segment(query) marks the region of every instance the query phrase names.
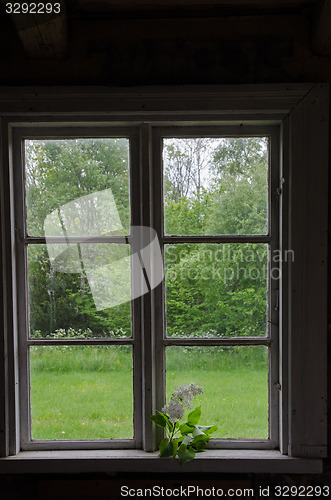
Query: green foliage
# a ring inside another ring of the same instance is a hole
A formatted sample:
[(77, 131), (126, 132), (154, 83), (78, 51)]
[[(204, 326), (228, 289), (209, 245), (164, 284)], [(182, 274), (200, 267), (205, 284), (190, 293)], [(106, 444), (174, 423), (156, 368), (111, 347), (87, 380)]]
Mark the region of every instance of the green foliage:
[(193, 447), (188, 447), (186, 444), (182, 443), (179, 448), (178, 451), (178, 456), (180, 465), (182, 465), (192, 460), (195, 456), (195, 452), (193, 451)]
[(29, 234), (39, 236), (44, 234), (44, 221), (47, 215), (57, 208), (68, 202), (80, 197), (109, 188), (112, 190), (123, 227), (127, 230), (130, 224), (128, 167), (129, 163), (127, 139), (77, 139), (26, 141), (26, 176), (27, 198), (27, 226)]
[[(165, 195), (165, 231), (172, 235), (218, 235), (267, 234), (268, 184), (268, 139), (261, 137), (238, 138), (170, 140), (165, 144)], [(185, 244), (167, 245), (165, 253), (166, 279), (166, 315), (168, 336), (209, 337), (238, 336), (265, 336), (267, 327), (267, 245), (257, 244)]]
[[(180, 419), (174, 421), (174, 414), (181, 408), (183, 413), (185, 407), (191, 407), (189, 400), (186, 400), (189, 387), (196, 384), (190, 384), (190, 386), (180, 386), (176, 390), (171, 397), (171, 401), (175, 404), (176, 409), (169, 410), (169, 415), (163, 412), (159, 411), (157, 415), (151, 415), (150, 418), (156, 425), (166, 429), (167, 435), (161, 442), (159, 446), (159, 457), (178, 457), (180, 465), (192, 460), (197, 452), (203, 451), (210, 439), (210, 434), (217, 430), (217, 426), (198, 426), (201, 415), (201, 406), (197, 407), (187, 415), (186, 421), (180, 424)], [(199, 393), (204, 392), (199, 387)], [(178, 390), (182, 391), (181, 395), (178, 394)], [(192, 392), (190, 398), (194, 397)]]
[[(133, 438), (132, 409), (132, 353), (129, 346), (120, 346), (113, 349), (98, 348), (97, 352), (76, 346), (46, 346), (41, 349), (34, 346), (30, 348), (31, 368), (31, 391), (32, 435), (34, 439), (74, 439)], [(203, 432), (217, 438), (268, 438), (268, 372), (266, 354), (263, 362), (259, 358), (261, 349), (251, 347), (222, 352), (215, 350), (211, 352), (193, 351), (185, 352), (172, 348), (167, 353), (167, 400), (178, 385), (195, 380), (205, 388), (204, 392), (196, 401), (203, 406), (203, 422), (213, 422), (218, 426), (218, 430), (213, 429), (213, 434), (208, 433), (209, 426), (200, 426)]]
[[(160, 457), (178, 457), (180, 465), (192, 460), (197, 452), (203, 451), (210, 439), (210, 434), (217, 430), (217, 426), (201, 426), (197, 425), (200, 419), (201, 413), (201, 407), (199, 406), (194, 409), (187, 417), (185, 422), (178, 426), (178, 422), (172, 424), (169, 420), (168, 416), (160, 412), (158, 415), (151, 415), (150, 417), (154, 422), (157, 425), (164, 428), (168, 427), (166, 422), (168, 421), (170, 425), (167, 431), (168, 436), (162, 440), (159, 447)], [(180, 437), (176, 437), (179, 431)]]
[(167, 420), (165, 415), (160, 412), (159, 413), (158, 415), (152, 415), (150, 416), (151, 420), (153, 420), (155, 424), (161, 427), (166, 427), (167, 425)]
[(199, 422), (201, 415), (201, 406), (198, 407), (196, 407), (191, 413), (190, 412), (187, 418), (187, 425), (189, 426), (193, 426), (193, 427)]
[(166, 291), (167, 335), (172, 336), (219, 337), (228, 336), (264, 336), (266, 331), (267, 297), (267, 249), (265, 244), (229, 244), (225, 245), (207, 244), (198, 245), (188, 244), (166, 246)]
[[(129, 160), (127, 139), (78, 139), (26, 141), (25, 153), (26, 161), (27, 230), (29, 235), (44, 236), (44, 221), (52, 211), (71, 201), (86, 195), (106, 189), (111, 189), (124, 232), (129, 232), (130, 220), (129, 195)], [(131, 336), (131, 317), (130, 304), (126, 303), (101, 311), (96, 310), (89, 284), (85, 274), (57, 272), (51, 267), (46, 245), (29, 246), (30, 333), (33, 338), (36, 331), (40, 331), (42, 337), (51, 336), (57, 329), (91, 329), (94, 337), (107, 336)], [(105, 220), (95, 220), (93, 209), (84, 216), (84, 223), (92, 232), (96, 224), (101, 225), (101, 234), (108, 226), (106, 218), (111, 214), (104, 213)]]
[(223, 370), (237, 371), (244, 370), (246, 371), (266, 368), (268, 364), (268, 349), (263, 346), (233, 346), (229, 347), (221, 346), (172, 346), (167, 348), (166, 352), (167, 364), (167, 372), (184, 372), (193, 366), (197, 370), (204, 372)]
[[(229, 138), (165, 139), (164, 144), (164, 198), (165, 232), (172, 235), (266, 234), (268, 186), (268, 139), (263, 137)], [(268, 245), (258, 244), (179, 244), (166, 246), (165, 258), (166, 274), (166, 314), (167, 336), (203, 337), (264, 336), (267, 328), (267, 258)], [(44, 220), (52, 211), (77, 198), (105, 189), (111, 188), (123, 228), (127, 231), (130, 224), (129, 191), (129, 151), (127, 139), (83, 139), (26, 141), (27, 228), (30, 235), (44, 236)], [(96, 309), (87, 277), (83, 268), (81, 273), (64, 273), (52, 269), (46, 245), (30, 245), (28, 254), (29, 272), (30, 336), (51, 337), (60, 329), (91, 330), (91, 337), (131, 337), (131, 302), (102, 310)], [(95, 223), (91, 214), (90, 227)]]
[(174, 452), (175, 444), (173, 441), (168, 439), (169, 438), (164, 438), (161, 442), (159, 448), (160, 453), (159, 456), (162, 457), (173, 457)]
[(131, 346), (91, 346), (56, 345), (52, 346), (32, 346), (30, 349), (30, 357), (31, 369), (35, 372), (47, 373), (48, 372), (62, 373), (77, 372), (105, 372), (109, 373), (118, 372), (128, 372), (132, 371), (132, 350)]

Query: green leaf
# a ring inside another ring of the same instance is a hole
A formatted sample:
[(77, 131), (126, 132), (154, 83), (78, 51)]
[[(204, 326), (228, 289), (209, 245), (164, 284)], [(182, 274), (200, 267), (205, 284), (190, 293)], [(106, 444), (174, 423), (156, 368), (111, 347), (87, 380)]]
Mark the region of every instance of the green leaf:
[(201, 434), (196, 436), (191, 444), (192, 448), (197, 452), (200, 452), (204, 450), (206, 446), (210, 439), (210, 437), (209, 436), (205, 434)]
[(207, 443), (210, 439), (210, 436), (209, 436), (205, 434), (201, 434), (196, 436), (195, 436), (192, 442), (192, 445), (194, 442), (194, 444), (198, 442), (203, 442)]
[(181, 444), (181, 445), (178, 450), (178, 456), (180, 465), (182, 465), (187, 462), (191, 461), (195, 456), (195, 454), (193, 450), (188, 448), (187, 447), (185, 444)]
[(188, 445), (193, 441), (193, 438), (187, 435), (185, 435), (183, 440), (183, 444)]
[(189, 425), (194, 426), (197, 424), (198, 424), (201, 414), (201, 406), (198, 406), (200, 407), (196, 407), (190, 414), (189, 412), (187, 423)]
[(214, 425), (210, 426), (197, 426), (200, 430), (207, 434), (210, 434), (214, 432), (218, 429), (218, 426)]
[(178, 440), (174, 440), (172, 441), (173, 445), (173, 451), (172, 455), (174, 459), (175, 458), (178, 450), (179, 442)]
[(207, 435), (201, 430), (200, 426), (196, 426), (198, 425), (194, 426), (192, 434), (194, 438), (195, 437), (199, 435)]
[(167, 423), (166, 416), (161, 413), (157, 414), (159, 415), (150, 415), (150, 419), (157, 425), (164, 428), (165, 426), (166, 428)]
[(160, 451), (159, 457), (168, 457), (173, 456), (173, 441), (171, 441), (167, 438), (164, 438), (161, 442), (159, 447), (159, 451)]
[[(168, 416), (168, 415), (161, 413), (163, 412), (158, 411), (158, 414), (164, 417), (166, 421), (166, 425), (168, 428), (170, 432), (171, 433), (173, 429), (173, 425), (175, 424), (172, 424)], [(177, 427), (177, 423), (176, 421), (176, 425)]]
[(197, 443), (194, 445), (192, 445), (192, 449), (193, 449), (195, 453), (200, 453), (204, 451), (205, 451), (206, 445), (206, 443), (199, 442), (201, 443)]
[(186, 422), (179, 426), (180, 433), (181, 432), (183, 435), (194, 432), (193, 431), (194, 427), (187, 424), (187, 422)]
[(191, 445), (195, 452), (203, 452), (206, 447), (207, 443), (202, 441), (195, 443)]

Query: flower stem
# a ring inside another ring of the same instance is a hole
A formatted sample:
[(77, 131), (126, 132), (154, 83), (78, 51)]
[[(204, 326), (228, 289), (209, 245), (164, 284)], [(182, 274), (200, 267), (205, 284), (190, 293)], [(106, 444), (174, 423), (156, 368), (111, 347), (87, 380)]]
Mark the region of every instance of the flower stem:
[(178, 422), (174, 422), (172, 432), (170, 437), (170, 441), (173, 439), (176, 427), (176, 423)]

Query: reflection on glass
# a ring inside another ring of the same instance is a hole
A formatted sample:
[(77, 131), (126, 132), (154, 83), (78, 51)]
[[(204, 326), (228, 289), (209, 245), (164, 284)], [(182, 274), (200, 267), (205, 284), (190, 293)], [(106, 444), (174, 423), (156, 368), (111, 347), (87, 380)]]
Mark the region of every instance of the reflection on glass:
[(59, 207), (46, 216), (44, 226), (46, 239), (50, 239), (55, 236), (59, 236), (67, 238), (76, 237), (88, 238), (112, 235), (118, 235), (123, 233), (123, 229), (111, 189), (106, 189), (76, 199)]
[(29, 301), (30, 334), (31, 338), (108, 337), (131, 337), (130, 283), (130, 263), (129, 246), (124, 244), (90, 244), (86, 243), (76, 244), (63, 244), (43, 245), (30, 245), (28, 249)]
[(268, 137), (233, 137), (231, 138), (168, 138), (163, 140), (163, 170), (164, 216), (165, 234), (170, 235), (208, 235), (266, 234), (268, 214)]
[(201, 425), (217, 425), (218, 429), (212, 436), (216, 438), (268, 438), (268, 350), (265, 346), (239, 347), (204, 347), (196, 346), (192, 347), (173, 346), (166, 348), (166, 385), (167, 399), (168, 401), (174, 389), (180, 385), (193, 382), (203, 387), (204, 392), (195, 399), (196, 406), (201, 405)]
[(166, 320), (166, 326), (167, 336), (176, 337), (207, 337), (262, 336), (266, 335), (267, 315), (267, 280), (268, 244), (175, 244), (165, 246)]
[(33, 439), (61, 440), (66, 439), (125, 439), (133, 437), (133, 397), (132, 350), (130, 346), (43, 346), (30, 348), (31, 374), (31, 433)]
[(25, 173), (28, 234), (34, 236), (68, 236), (99, 236), (129, 233), (130, 221), (129, 190), (129, 140), (122, 138), (81, 138), (77, 139), (25, 140)]

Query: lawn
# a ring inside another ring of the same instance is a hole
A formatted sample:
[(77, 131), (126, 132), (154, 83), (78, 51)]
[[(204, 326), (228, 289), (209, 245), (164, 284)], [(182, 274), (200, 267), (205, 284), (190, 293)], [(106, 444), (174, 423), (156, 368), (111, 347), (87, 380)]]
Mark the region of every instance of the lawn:
[[(44, 347), (31, 349), (31, 391), (32, 437), (36, 439), (113, 439), (133, 437), (131, 348), (126, 346), (116, 347), (71, 347)], [(213, 437), (234, 438), (266, 438), (268, 434), (267, 354), (265, 348), (253, 347), (228, 348), (212, 347), (203, 350), (199, 347), (172, 347), (167, 349), (167, 397), (177, 385), (193, 382), (204, 387), (204, 393), (197, 398), (196, 403), (202, 406), (201, 424), (216, 424), (219, 428)]]

